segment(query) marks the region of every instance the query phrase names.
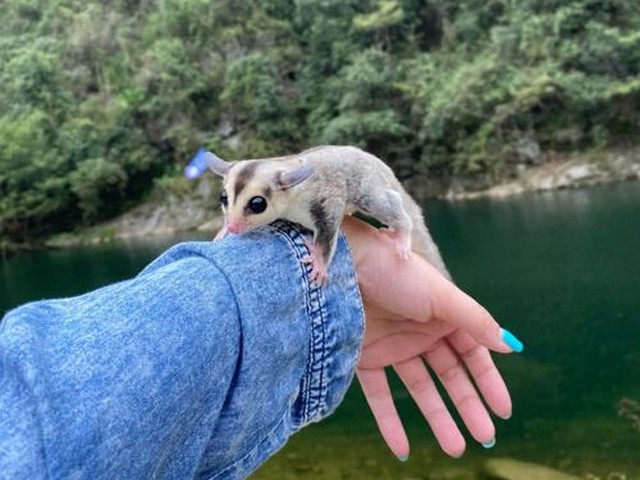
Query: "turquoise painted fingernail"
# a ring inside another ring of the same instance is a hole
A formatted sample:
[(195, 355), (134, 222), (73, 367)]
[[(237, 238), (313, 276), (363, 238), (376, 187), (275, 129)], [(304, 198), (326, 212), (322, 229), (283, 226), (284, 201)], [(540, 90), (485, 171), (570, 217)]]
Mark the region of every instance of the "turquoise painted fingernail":
[(504, 420), (509, 420), (511, 418), (512, 414), (513, 413), (510, 413), (505, 415), (499, 414), (497, 414), (498, 416)]
[(482, 446), (486, 449), (490, 449), (494, 447), (496, 443), (496, 441), (495, 436), (493, 439), (488, 442), (482, 444)]
[(409, 457), (409, 455), (405, 455), (403, 456), (397, 456), (398, 460), (404, 463), (408, 461)]
[(514, 335), (509, 331), (501, 327), (501, 332), (503, 341), (516, 353), (520, 353), (524, 350), (524, 346), (522, 342)]

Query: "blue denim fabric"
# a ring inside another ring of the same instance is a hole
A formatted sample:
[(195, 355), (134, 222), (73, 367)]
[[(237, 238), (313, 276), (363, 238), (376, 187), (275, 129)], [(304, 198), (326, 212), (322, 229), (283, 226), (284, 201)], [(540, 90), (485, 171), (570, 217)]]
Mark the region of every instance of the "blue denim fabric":
[(300, 233), (289, 224), (281, 223), (213, 244), (208, 242), (180, 244), (162, 255), (136, 277), (74, 298), (33, 302), (8, 313), (0, 325), (0, 479), (122, 479), (162, 478), (244, 479), (297, 430), (330, 414), (338, 405), (352, 379), (363, 335), (363, 310), (346, 240), (341, 238), (329, 272), (329, 283), (320, 289), (308, 279), (308, 267), (299, 262), (307, 252)]

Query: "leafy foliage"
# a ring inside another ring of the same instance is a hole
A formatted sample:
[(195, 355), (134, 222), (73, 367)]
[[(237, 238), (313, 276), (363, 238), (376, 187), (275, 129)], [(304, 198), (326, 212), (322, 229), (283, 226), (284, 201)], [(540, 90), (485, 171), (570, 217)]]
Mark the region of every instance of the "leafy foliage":
[(527, 151), (580, 151), (637, 141), (640, 113), (640, 4), (635, 0), (250, 0), (111, 0), (107, 2), (68, 0), (10, 0), (0, 3), (0, 212), (0, 235), (20, 240), (111, 216), (144, 196), (157, 179), (175, 174), (201, 143), (230, 158), (286, 153), (321, 143), (346, 143), (360, 145), (387, 159), (404, 177), (420, 171), (438, 175), (470, 175), (491, 179), (510, 174), (517, 162), (541, 162), (545, 157), (523, 154), (523, 145), (536, 146)]

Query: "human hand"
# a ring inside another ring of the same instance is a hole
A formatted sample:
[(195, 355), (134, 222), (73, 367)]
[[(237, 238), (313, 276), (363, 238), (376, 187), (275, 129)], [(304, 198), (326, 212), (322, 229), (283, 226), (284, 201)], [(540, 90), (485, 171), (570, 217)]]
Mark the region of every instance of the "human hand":
[[(506, 419), (511, 416), (512, 406), (507, 388), (490, 355), (489, 350), (506, 353), (523, 348), (517, 339), (504, 331), (484, 308), (458, 288), (418, 255), (412, 254), (408, 260), (399, 259), (390, 238), (361, 221), (347, 217), (342, 225), (352, 250), (366, 315), (365, 337), (357, 372), (357, 376), (382, 435), (392, 452), (403, 461), (409, 457), (409, 442), (395, 407), (384, 369), (387, 365), (393, 367), (425, 417), (442, 449), (453, 457), (460, 457), (465, 449), (465, 440), (438, 391), (425, 362), (438, 377), (473, 438), (489, 447), (495, 442), (495, 428), (486, 406), (498, 416)], [(511, 347), (504, 342), (503, 337), (510, 342)]]

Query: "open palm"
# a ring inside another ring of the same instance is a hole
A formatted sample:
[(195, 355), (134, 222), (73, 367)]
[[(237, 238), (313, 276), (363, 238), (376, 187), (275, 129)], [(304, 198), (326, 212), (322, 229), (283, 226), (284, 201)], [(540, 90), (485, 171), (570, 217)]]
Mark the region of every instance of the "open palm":
[(397, 458), (404, 459), (409, 456), (409, 444), (394, 404), (384, 369), (393, 367), (425, 417), (442, 449), (451, 456), (461, 456), (465, 449), (465, 439), (442, 399), (432, 376), (432, 371), (442, 384), (472, 436), (481, 443), (491, 445), (495, 438), (495, 429), (487, 407), (500, 417), (507, 418), (511, 415), (511, 401), (505, 384), (490, 356), (489, 349), (505, 353), (513, 351), (503, 342), (500, 327), (485, 309), (458, 288), (424, 260), (414, 254), (406, 261), (398, 258), (388, 237), (356, 219), (345, 219), (344, 229), (352, 249), (366, 313), (365, 337), (357, 372), (357, 376), (383, 437)]

